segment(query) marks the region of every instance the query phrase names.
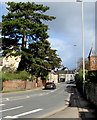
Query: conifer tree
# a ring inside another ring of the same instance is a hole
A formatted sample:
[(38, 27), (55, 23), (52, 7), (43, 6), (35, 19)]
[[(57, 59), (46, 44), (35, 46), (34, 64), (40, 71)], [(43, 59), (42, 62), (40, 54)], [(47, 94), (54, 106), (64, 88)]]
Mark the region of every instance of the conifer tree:
[(13, 2), (9, 2), (6, 4), (10, 7), (7, 7), (8, 11), (9, 11), (7, 15), (5, 16), (3, 16), (3, 28), (2, 33), (4, 37), (5, 44), (4, 44), (6, 48), (13, 46), (13, 47), (17, 46), (20, 41), (22, 45), (22, 48), (26, 47), (27, 43), (35, 41), (40, 41), (44, 40), (48, 38), (47, 29), (48, 31), (48, 26), (44, 24), (43, 25), (43, 21), (47, 21), (55, 19), (55, 17), (46, 15), (43, 13), (49, 10), (49, 7), (33, 3), (27, 2), (28, 3), (21, 2), (17, 3)]
[[(7, 55), (5, 54), (10, 53), (10, 55), (14, 55), (14, 56), (21, 55), (21, 61), (18, 70), (25, 70), (37, 76), (41, 76), (41, 74), (47, 74), (50, 67), (52, 68), (59, 67), (60, 65), (61, 59), (57, 57), (56, 51), (51, 49), (50, 44), (47, 40), (48, 36), (49, 37), (47, 33), (48, 27), (48, 25), (46, 25), (45, 26), (44, 21), (51, 21), (56, 18), (53, 16), (49, 16), (44, 14), (48, 9), (49, 11), (49, 7), (45, 6), (41, 4), (35, 4), (33, 1), (32, 3), (28, 2), (27, 3), (21, 2), (17, 3), (13, 2), (7, 2), (8, 7), (7, 8), (8, 12), (9, 11), (7, 15), (3, 15), (2, 29), (2, 33), (4, 37), (3, 40), (3, 45), (4, 55)], [(13, 54), (12, 51), (14, 50), (17, 51)]]

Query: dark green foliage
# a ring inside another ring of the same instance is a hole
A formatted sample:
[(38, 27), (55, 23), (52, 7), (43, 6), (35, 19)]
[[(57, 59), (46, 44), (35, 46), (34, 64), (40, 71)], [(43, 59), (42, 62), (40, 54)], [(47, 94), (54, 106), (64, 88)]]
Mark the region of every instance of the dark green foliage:
[(82, 94), (83, 90), (83, 71), (81, 69), (78, 74), (77, 73), (75, 77), (76, 85), (78, 89)]
[[(7, 4), (9, 7), (7, 8), (9, 11), (7, 15), (5, 16), (3, 16), (3, 20), (2, 27), (3, 25), (2, 33), (4, 36), (4, 46), (5, 44), (4, 49), (5, 49), (9, 47), (10, 49), (10, 45), (15, 46), (17, 46), (20, 39), (21, 39), (22, 43), (21, 42), (22, 46), (22, 47), (26, 47), (28, 41), (29, 35), (30, 37), (30, 43), (32, 40), (32, 42), (34, 41), (47, 39), (48, 37), (47, 33), (46, 33), (48, 29), (48, 26), (42, 23), (44, 22), (41, 21), (45, 20), (46, 21), (51, 20), (56, 18), (52, 16), (48, 16), (43, 13), (48, 10), (49, 10), (49, 7), (28, 2), (26, 3), (19, 2), (19, 3), (12, 2), (8, 2)], [(5, 40), (6, 36), (9, 37), (8, 40)], [(8, 41), (10, 42), (7, 42)], [(13, 41), (15, 42), (12, 42)], [(12, 44), (13, 43), (15, 44)]]
[(93, 71), (88, 71), (88, 77), (89, 81), (93, 83), (97, 83), (97, 70)]
[(29, 80), (30, 78), (30, 74), (25, 71), (21, 71), (21, 72), (12, 73), (10, 72), (2, 73), (2, 78), (3, 82), (5, 80)]
[(75, 77), (76, 81), (77, 82), (81, 83), (83, 80), (83, 71), (81, 69), (78, 74), (77, 73)]
[(85, 96), (85, 92), (87, 88), (86, 88), (89, 84), (94, 83), (95, 83), (96, 86), (97, 80), (97, 71), (86, 71), (85, 78), (85, 83), (83, 83), (83, 74), (81, 69), (78, 74), (75, 76), (76, 84), (77, 87), (80, 92), (83, 93), (83, 84), (84, 86), (84, 94)]
[[(20, 62), (18, 70), (20, 71), (24, 70), (31, 73), (36, 76), (42, 76), (40, 77), (47, 76), (47, 75), (50, 69), (54, 69), (56, 67), (60, 67), (61, 60), (56, 53), (56, 50), (52, 50), (50, 46), (50, 44), (46, 39), (49, 37), (47, 33), (48, 27), (48, 25), (45, 25), (43, 21), (51, 21), (56, 18), (53, 16), (48, 16), (43, 13), (50, 9), (48, 8), (50, 7), (44, 6), (41, 4), (30, 3), (30, 2), (25, 3), (21, 2), (17, 3), (13, 2), (9, 2), (7, 3), (9, 12), (8, 13), (6, 16), (3, 16), (3, 20), (2, 27), (3, 25), (2, 31), (3, 37), (4, 35), (3, 42), (3, 46), (4, 54), (2, 55), (6, 55), (7, 53), (11, 53), (9, 54), (7, 55), (15, 55), (13, 56), (21, 55), (21, 62)], [(13, 49), (15, 52), (16, 53), (12, 53)]]
[(21, 70), (25, 70), (37, 76), (37, 77), (42, 76), (40, 77), (47, 76), (49, 71), (51, 70), (49, 69), (55, 69), (55, 67), (59, 68), (60, 67), (61, 59), (59, 58), (58, 57), (56, 53), (56, 50), (52, 50), (50, 47), (50, 43), (46, 40), (43, 42), (40, 41), (30, 44), (29, 49), (25, 49), (24, 52), (25, 50), (25, 55), (22, 55), (22, 57), (19, 68), (17, 69)]

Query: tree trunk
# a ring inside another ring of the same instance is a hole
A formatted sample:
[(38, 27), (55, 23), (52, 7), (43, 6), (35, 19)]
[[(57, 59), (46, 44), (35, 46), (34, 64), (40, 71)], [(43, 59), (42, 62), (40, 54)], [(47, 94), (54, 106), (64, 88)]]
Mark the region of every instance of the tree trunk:
[(24, 48), (25, 47), (26, 49), (26, 35), (23, 35), (22, 42), (22, 47)]

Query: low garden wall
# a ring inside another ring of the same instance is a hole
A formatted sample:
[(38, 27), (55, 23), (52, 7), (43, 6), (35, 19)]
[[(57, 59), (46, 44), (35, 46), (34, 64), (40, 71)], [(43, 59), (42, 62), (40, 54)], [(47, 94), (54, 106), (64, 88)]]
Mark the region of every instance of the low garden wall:
[(5, 80), (4, 79), (3, 84), (2, 88), (3, 86), (3, 91), (14, 90), (25, 90), (26, 89), (27, 90), (32, 89), (38, 87), (42, 87), (43, 85), (42, 81), (39, 77), (38, 79), (35, 79), (31, 81), (27, 80)]
[(96, 105), (97, 108), (97, 83), (93, 84), (95, 83), (89, 83), (87, 84), (86, 84), (85, 88), (86, 96), (87, 100), (88, 100), (95, 105)]
[(80, 73), (78, 75), (77, 73), (75, 77), (76, 83), (77, 88), (82, 95), (89, 101), (94, 104), (97, 109), (97, 70), (93, 71), (95, 70), (91, 71), (88, 71), (85, 77), (86, 78), (86, 82), (84, 88), (84, 93), (83, 90), (83, 77), (82, 70), (78, 72)]

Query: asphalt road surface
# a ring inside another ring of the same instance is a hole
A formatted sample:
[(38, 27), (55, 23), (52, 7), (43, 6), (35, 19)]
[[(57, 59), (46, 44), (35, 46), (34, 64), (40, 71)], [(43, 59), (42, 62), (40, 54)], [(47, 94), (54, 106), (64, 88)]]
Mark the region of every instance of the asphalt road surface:
[(46, 115), (54, 111), (55, 111), (60, 108), (64, 107), (66, 101), (69, 95), (69, 94), (66, 87), (67, 86), (64, 82), (57, 85), (56, 89), (52, 90), (44, 90), (41, 88), (36, 90), (30, 91), (17, 92), (11, 93), (6, 93), (2, 94), (2, 101), (0, 98), (0, 115), (2, 120), (7, 120), (5, 119), (12, 120), (16, 118), (41, 118)]

